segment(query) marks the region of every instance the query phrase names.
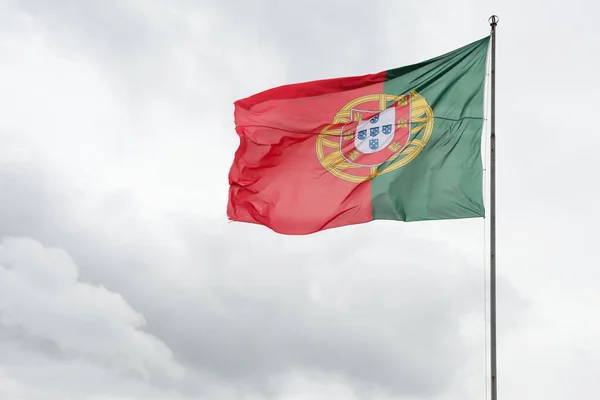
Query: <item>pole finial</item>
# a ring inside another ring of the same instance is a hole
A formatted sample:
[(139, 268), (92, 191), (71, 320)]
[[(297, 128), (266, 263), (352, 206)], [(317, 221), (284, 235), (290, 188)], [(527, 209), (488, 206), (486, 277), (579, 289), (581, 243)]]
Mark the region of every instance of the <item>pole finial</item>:
[(489, 18), (488, 22), (489, 21), (491, 27), (495, 27), (498, 23), (499, 21), (499, 17), (497, 15), (493, 15)]

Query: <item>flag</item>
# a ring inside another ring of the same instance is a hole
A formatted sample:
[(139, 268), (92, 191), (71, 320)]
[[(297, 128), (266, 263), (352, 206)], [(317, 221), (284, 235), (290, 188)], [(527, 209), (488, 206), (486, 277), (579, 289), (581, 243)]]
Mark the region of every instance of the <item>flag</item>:
[(263, 225), (278, 233), (300, 235), (348, 225), (365, 223), (375, 220), (417, 221), (482, 217), (484, 213), (482, 181), (481, 138), (484, 115), (484, 93), (489, 36), (445, 54), (416, 64), (367, 75), (319, 80), (277, 87), (234, 102), (235, 129), (240, 141), (229, 174), (229, 194), (227, 213), (229, 220)]

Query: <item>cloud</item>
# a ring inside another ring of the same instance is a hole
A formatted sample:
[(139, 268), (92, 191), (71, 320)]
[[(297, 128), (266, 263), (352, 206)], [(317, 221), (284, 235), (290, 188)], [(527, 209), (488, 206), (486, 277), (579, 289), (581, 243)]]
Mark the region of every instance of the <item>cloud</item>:
[(43, 247), (40, 243), (30, 239), (8, 237), (2, 240), (0, 247), (0, 320), (3, 328), (17, 336), (45, 343), (69, 358), (80, 358), (93, 361), (126, 373), (131, 373), (147, 381), (156, 373), (167, 379), (177, 379), (185, 371), (173, 360), (172, 353), (164, 343), (141, 330), (145, 324), (144, 316), (135, 312), (120, 295), (111, 292), (100, 286), (95, 286), (78, 281), (78, 268), (68, 254), (61, 250)]
[[(540, 394), (549, 399), (582, 396), (592, 388), (600, 360), (594, 311), (598, 270), (593, 262), (595, 209), (594, 155), (597, 138), (583, 121), (594, 112), (595, 57), (580, 46), (597, 34), (576, 3), (560, 10), (505, 1), (497, 11), (469, 0), (458, 3), (422, 2), (413, 4), (342, 2), (284, 4), (276, 1), (193, 2), (189, 1), (21, 1), (0, 4), (0, 107), (0, 237), (4, 237), (0, 274), (0, 397), (11, 399), (209, 399), (282, 400), (333, 398), (364, 399), (473, 399), (483, 397), (485, 378), (484, 262), (483, 221), (443, 221), (419, 224), (374, 223), (301, 238), (284, 238), (255, 226), (227, 224), (224, 214), (228, 166), (237, 144), (232, 125), (232, 101), (280, 83), (373, 72), (434, 56), (487, 34), (487, 16), (500, 14), (498, 73), (498, 261), (499, 358), (501, 393), (515, 397)], [(577, 385), (564, 386), (565, 376)]]
[[(190, 375), (180, 383), (166, 382), (166, 387), (192, 395), (211, 389), (224, 396), (226, 384), (246, 388), (240, 393), (256, 393), (275, 398), (287, 398), (291, 386), (299, 394), (298, 382), (312, 382), (308, 387), (326, 379), (368, 398), (372, 391), (407, 396), (443, 394), (452, 385), (457, 373), (483, 354), (483, 272), (457, 253), (435, 241), (415, 240), (382, 224), (365, 225), (359, 233), (350, 229), (290, 240), (251, 225), (221, 224), (209, 219), (174, 218), (169, 223), (135, 214), (135, 198), (120, 197), (92, 206), (74, 192), (56, 190), (61, 186), (42, 183), (54, 181), (53, 175), (22, 171), (18, 174), (21, 187), (3, 195), (1, 202), (11, 205), (11, 213), (0, 213), (1, 221), (14, 214), (22, 224), (3, 224), (5, 231), (43, 232), (48, 241), (63, 243), (80, 266), (77, 270), (68, 256), (64, 268), (31, 267), (23, 272), (35, 277), (30, 284), (40, 281), (71, 287), (78, 275), (80, 282), (101, 282), (108, 291), (97, 303), (124, 304), (122, 312), (110, 314), (137, 335), (142, 319), (127, 304), (144, 313), (144, 331), (161, 340)], [(97, 340), (101, 345), (91, 358), (110, 353), (110, 326), (97, 328), (98, 338), (86, 335), (90, 342), (72, 342), (80, 346), (68, 351), (83, 352)], [(44, 353), (58, 351), (55, 341), (71, 339), (60, 331), (45, 333), (52, 341), (35, 348)], [(45, 199), (36, 215), (27, 203), (18, 204), (18, 198)], [(28, 241), (25, 254), (45, 253), (42, 246)], [(197, 376), (204, 382), (201, 388), (189, 382), (189, 376)], [(513, 299), (515, 312), (524, 305), (516, 294)], [(142, 365), (133, 346), (128, 355)], [(6, 170), (0, 182), (15, 181)], [(84, 319), (71, 324), (90, 330)], [(31, 309), (44, 312), (37, 301), (30, 303)], [(63, 299), (62, 289), (52, 293)], [(97, 324), (111, 322), (98, 318)]]
[[(172, 341), (184, 347), (190, 360), (233, 378), (253, 377), (262, 379), (297, 368), (343, 373), (351, 382), (380, 385), (400, 393), (432, 393), (442, 389), (457, 367), (468, 358), (460, 333), (460, 318), (468, 314), (480, 312), (473, 305), (481, 286), (477, 270), (464, 267), (458, 257), (434, 251), (423, 242), (416, 242), (404, 237), (379, 236), (377, 240), (371, 240), (376, 234), (374, 228), (365, 228), (364, 233), (340, 238), (328, 237), (327, 250), (306, 248), (299, 242), (289, 254), (277, 251), (259, 252), (261, 239), (249, 240), (245, 237), (227, 236), (227, 246), (220, 244), (226, 237), (198, 233), (193, 242), (206, 244), (198, 249), (209, 254), (195, 253), (192, 259), (206, 261), (194, 267), (205, 266), (202, 289), (190, 304), (203, 297), (208, 306), (197, 309), (196, 319), (189, 322), (204, 340), (193, 342), (178, 332), (162, 332), (161, 337), (179, 337)], [(412, 248), (411, 256), (394, 250), (397, 239), (402, 241), (402, 248)], [(226, 248), (236, 248), (235, 253), (224, 256)], [(389, 263), (390, 256), (398, 261)]]
[[(0, 16), (0, 25), (19, 27), (9, 34), (0, 37), (0, 46), (4, 51), (4, 73), (0, 78), (0, 90), (9, 95), (0, 100), (6, 115), (0, 123), (0, 137), (11, 144), (0, 149), (3, 162), (42, 163), (90, 195), (101, 193), (106, 190), (136, 192), (150, 208), (178, 212), (183, 209), (193, 214), (224, 215), (227, 192), (227, 170), (237, 143), (237, 136), (222, 134), (232, 128), (233, 100), (261, 87), (276, 82), (283, 72), (279, 56), (256, 44), (239, 47), (239, 31), (226, 31), (219, 35), (219, 41), (208, 40), (210, 33), (222, 20), (208, 11), (173, 7), (164, 2), (144, 3), (143, 11), (129, 3), (106, 3), (96, 12), (88, 2), (63, 2), (64, 7), (46, 7), (44, 2), (27, 1), (15, 5)], [(144, 42), (152, 45), (135, 47), (135, 51), (116, 51), (124, 42), (114, 47), (102, 26), (127, 30), (131, 43)], [(81, 22), (84, 18), (96, 18), (98, 29)], [(134, 13), (135, 24), (127, 25), (130, 18), (122, 15)], [(252, 79), (243, 78), (245, 74), (252, 74)], [(76, 38), (79, 44), (75, 44), (68, 38)]]

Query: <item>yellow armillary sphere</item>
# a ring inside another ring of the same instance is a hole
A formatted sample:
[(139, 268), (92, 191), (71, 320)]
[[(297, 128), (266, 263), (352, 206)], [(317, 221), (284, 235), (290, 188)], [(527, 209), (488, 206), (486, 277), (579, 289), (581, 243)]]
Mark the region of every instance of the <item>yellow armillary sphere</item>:
[(381, 94), (377, 93), (361, 96), (347, 103), (336, 113), (331, 124), (327, 126), (321, 131), (317, 140), (316, 151), (319, 162), (329, 172), (342, 179), (352, 182), (359, 183), (405, 166), (418, 156), (430, 139), (434, 124), (433, 110), (424, 97), (413, 91), (400, 95)]

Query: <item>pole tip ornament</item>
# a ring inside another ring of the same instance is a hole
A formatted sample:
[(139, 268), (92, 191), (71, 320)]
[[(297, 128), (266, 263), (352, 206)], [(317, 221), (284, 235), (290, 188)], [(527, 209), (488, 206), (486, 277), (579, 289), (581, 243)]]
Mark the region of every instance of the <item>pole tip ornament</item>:
[(496, 15), (492, 15), (489, 19), (490, 26), (494, 27), (498, 24), (499, 20), (499, 17)]

